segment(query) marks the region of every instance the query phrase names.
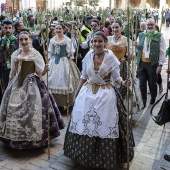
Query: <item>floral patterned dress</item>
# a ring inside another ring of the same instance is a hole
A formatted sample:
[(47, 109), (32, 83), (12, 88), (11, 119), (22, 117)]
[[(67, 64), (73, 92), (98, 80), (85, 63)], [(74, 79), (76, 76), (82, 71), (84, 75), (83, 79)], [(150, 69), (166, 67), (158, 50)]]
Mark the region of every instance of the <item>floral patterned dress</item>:
[[(48, 103), (47, 90), (42, 73), (45, 65), (42, 57), (39, 52), (34, 49), (31, 50), (31, 54), (27, 56), (21, 56), (22, 49), (19, 49), (13, 53), (11, 57), (11, 69), (10, 78), (12, 78), (5, 92), (3, 97), (2, 102), (0, 109), (0, 140), (10, 147), (16, 149), (29, 149), (41, 147), (47, 145), (48, 141)], [(50, 108), (50, 139), (54, 138), (60, 135), (60, 129), (63, 129), (65, 125), (64, 122), (52, 95), (50, 94), (49, 98)]]

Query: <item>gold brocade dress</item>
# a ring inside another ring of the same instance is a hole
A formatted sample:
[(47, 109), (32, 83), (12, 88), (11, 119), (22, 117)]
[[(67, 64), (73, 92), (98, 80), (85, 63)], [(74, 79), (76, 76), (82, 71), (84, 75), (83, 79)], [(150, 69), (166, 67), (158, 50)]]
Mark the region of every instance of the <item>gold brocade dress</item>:
[(124, 47), (114, 45), (112, 46), (108, 46), (108, 49), (111, 50), (114, 54), (119, 60), (121, 64), (120, 65), (120, 74), (123, 79), (126, 79), (127, 77), (127, 67), (125, 55), (126, 55), (127, 48), (126, 46)]
[[(117, 40), (114, 39), (114, 36), (109, 36), (108, 39), (108, 46), (107, 48), (111, 50), (115, 56), (119, 59), (120, 63), (120, 76), (124, 79), (128, 78), (127, 77), (127, 62), (126, 58), (127, 46), (127, 37), (123, 36), (122, 36)], [(131, 46), (130, 49), (132, 51), (131, 49), (133, 48)]]
[[(126, 56), (127, 50), (127, 37), (123, 36), (122, 36), (117, 40), (115, 40), (114, 36), (109, 36), (108, 39), (108, 46), (107, 48), (111, 50), (115, 56), (119, 59), (120, 63), (120, 75), (124, 81), (125, 80), (127, 79), (127, 60)], [(133, 101), (134, 106), (138, 106), (138, 112), (142, 106), (140, 100), (141, 102), (141, 94), (139, 92), (138, 86), (138, 82), (137, 81), (134, 85), (133, 83), (134, 91), (135, 95), (132, 94), (132, 89), (130, 89), (130, 96), (132, 99), (132, 96), (136, 96), (136, 97)], [(119, 89), (119, 91), (121, 95), (122, 99), (125, 99), (127, 95), (127, 87), (121, 86)], [(130, 42), (130, 54), (133, 54), (132, 46), (131, 39)]]
[[(121, 37), (117, 40), (115, 40), (114, 35), (112, 36), (108, 36), (108, 46), (107, 48), (111, 50), (115, 56), (119, 59), (120, 63), (120, 75), (124, 81), (125, 80), (127, 79), (127, 62), (126, 58), (127, 46), (127, 37), (123, 36), (119, 36)], [(121, 95), (123, 99), (125, 99), (127, 92), (127, 88), (122, 86), (119, 90)], [(132, 55), (132, 46), (130, 46), (130, 52)]]

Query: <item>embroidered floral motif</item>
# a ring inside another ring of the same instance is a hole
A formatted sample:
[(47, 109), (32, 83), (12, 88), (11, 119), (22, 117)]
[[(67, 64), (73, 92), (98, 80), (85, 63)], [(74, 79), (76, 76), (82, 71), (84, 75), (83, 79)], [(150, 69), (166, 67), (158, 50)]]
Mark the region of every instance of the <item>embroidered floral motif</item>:
[(100, 117), (96, 115), (93, 120), (93, 123), (96, 125), (100, 126), (102, 123), (100, 120)]
[(83, 121), (81, 121), (85, 124), (86, 124), (90, 123), (90, 119), (88, 115), (85, 115)]
[(110, 131), (110, 134), (107, 136), (114, 137), (118, 137), (118, 135), (117, 128), (113, 127), (109, 127)]
[(76, 130), (76, 127), (77, 123), (72, 122), (72, 125), (70, 126), (70, 130)]
[[(7, 90), (9, 94), (5, 94), (8, 96), (9, 95), (10, 96), (4, 100), (6, 101), (3, 101), (4, 105), (2, 105), (1, 112), (2, 114), (0, 118), (0, 123), (2, 127), (3, 125), (2, 130), (0, 127), (0, 135), (1, 137), (15, 141), (21, 141), (25, 140), (32, 141), (36, 141), (41, 140), (42, 136), (42, 104), (39, 90), (34, 77), (29, 77), (27, 83), (22, 86), (19, 88), (16, 86), (18, 81), (17, 76), (11, 81), (13, 82), (9, 85)], [(31, 86), (30, 87), (29, 82), (33, 82)], [(32, 133), (29, 133), (29, 132), (31, 128)], [(7, 127), (4, 127), (4, 123), (5, 125)], [(7, 110), (5, 106), (7, 106)]]
[[(85, 128), (84, 133), (89, 135), (90, 136), (98, 135), (97, 130), (98, 126), (101, 126), (102, 124), (101, 120), (100, 122), (100, 117), (98, 116), (96, 111), (95, 110), (94, 106), (92, 105), (90, 108), (90, 109), (84, 117), (83, 121), (81, 122), (84, 123)], [(89, 127), (87, 126), (94, 126), (93, 129), (94, 130), (89, 130)]]

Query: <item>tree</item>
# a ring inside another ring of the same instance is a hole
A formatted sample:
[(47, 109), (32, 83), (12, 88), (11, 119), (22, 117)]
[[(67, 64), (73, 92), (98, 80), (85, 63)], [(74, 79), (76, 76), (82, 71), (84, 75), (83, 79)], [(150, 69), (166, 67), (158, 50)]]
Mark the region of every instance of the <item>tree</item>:
[(76, 6), (84, 6), (86, 3), (87, 5), (86, 0), (74, 0), (75, 7)]
[(99, 3), (98, 5), (99, 1), (100, 0), (89, 0), (89, 5), (94, 6), (99, 6)]

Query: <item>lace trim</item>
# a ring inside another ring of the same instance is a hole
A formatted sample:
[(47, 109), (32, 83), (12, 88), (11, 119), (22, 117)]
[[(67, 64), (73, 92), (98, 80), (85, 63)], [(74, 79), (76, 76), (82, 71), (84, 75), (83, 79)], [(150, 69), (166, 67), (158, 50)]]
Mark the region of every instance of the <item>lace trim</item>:
[[(100, 66), (99, 73), (100, 74), (102, 78), (106, 76), (112, 71), (117, 68), (118, 65), (120, 65), (120, 63), (116, 57), (117, 56), (113, 56), (112, 52), (109, 50), (108, 49), (108, 54), (103, 61), (102, 65)], [(112, 62), (112, 66), (111, 64)]]
[(24, 56), (24, 57), (19, 54), (22, 52), (22, 48), (20, 48), (14, 52), (11, 57), (16, 61), (27, 61), (42, 60), (43, 59), (39, 52), (33, 48), (31, 48), (31, 50), (30, 55)]
[[(67, 95), (68, 90), (64, 89), (53, 89), (49, 87), (52, 93), (55, 94), (60, 94)], [(75, 90), (71, 89), (70, 88), (69, 93), (73, 93), (73, 91)]]

